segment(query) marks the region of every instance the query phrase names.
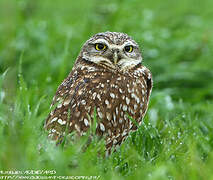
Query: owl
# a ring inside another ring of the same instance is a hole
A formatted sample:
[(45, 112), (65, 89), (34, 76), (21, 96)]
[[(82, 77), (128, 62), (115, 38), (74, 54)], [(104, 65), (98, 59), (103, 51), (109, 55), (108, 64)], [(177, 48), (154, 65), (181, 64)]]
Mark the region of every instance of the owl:
[(105, 138), (106, 149), (109, 153), (112, 147), (119, 146), (128, 136), (130, 132), (136, 130), (139, 124), (140, 125), (147, 110), (152, 87), (152, 76), (148, 68), (142, 65), (142, 56), (138, 44), (130, 37), (127, 34), (118, 32), (106, 32), (96, 34), (86, 41), (71, 71), (68, 76), (61, 84), (58, 88), (51, 105), (54, 107), (47, 118), (44, 127), (49, 133), (50, 138), (57, 141), (65, 135), (66, 128), (69, 133), (75, 131), (78, 136), (85, 135), (87, 131), (92, 125), (94, 121), (94, 114), (96, 114), (96, 127), (95, 131), (97, 135)]

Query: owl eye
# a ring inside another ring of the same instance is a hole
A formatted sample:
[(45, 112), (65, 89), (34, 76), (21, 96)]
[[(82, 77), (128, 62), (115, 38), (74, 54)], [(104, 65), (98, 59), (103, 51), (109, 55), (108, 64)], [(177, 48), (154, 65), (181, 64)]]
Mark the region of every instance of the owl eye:
[(101, 51), (105, 49), (106, 49), (106, 45), (101, 43), (96, 43), (95, 45), (95, 49), (99, 51)]
[(124, 47), (124, 50), (129, 53), (131, 53), (133, 50), (133, 46), (132, 45), (128, 45)]

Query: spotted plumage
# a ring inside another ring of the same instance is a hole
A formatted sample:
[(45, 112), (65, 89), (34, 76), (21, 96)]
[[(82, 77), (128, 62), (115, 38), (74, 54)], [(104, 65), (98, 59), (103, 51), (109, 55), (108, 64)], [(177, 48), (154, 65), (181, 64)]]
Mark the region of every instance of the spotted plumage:
[(49, 135), (52, 139), (57, 140), (64, 135), (65, 128), (68, 127), (69, 132), (76, 131), (79, 136), (84, 135), (86, 131), (90, 128), (93, 122), (94, 111), (96, 108), (97, 122), (96, 133), (101, 136), (105, 134), (106, 142), (106, 147), (109, 152), (112, 146), (120, 145), (128, 135), (130, 131), (137, 129), (137, 126), (130, 119), (130, 117), (136, 120), (136, 122), (140, 124), (146, 112), (152, 87), (152, 77), (150, 72), (146, 67), (142, 65), (142, 58), (139, 47), (135, 41), (130, 38), (127, 34), (114, 32), (107, 32), (103, 33), (99, 33), (90, 38), (84, 45), (78, 57), (72, 70), (68, 76), (59, 87), (53, 99), (52, 106), (56, 106), (50, 113), (45, 123), (45, 128), (49, 131)]

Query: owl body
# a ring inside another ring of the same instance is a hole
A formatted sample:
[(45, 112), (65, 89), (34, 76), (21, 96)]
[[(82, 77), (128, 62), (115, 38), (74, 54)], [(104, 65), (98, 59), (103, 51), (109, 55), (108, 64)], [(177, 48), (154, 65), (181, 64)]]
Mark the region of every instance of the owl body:
[[(45, 124), (45, 128), (49, 131), (49, 135), (52, 139), (57, 140), (63, 136), (67, 126), (70, 133), (74, 131), (80, 136), (84, 135), (93, 123), (94, 113), (96, 110), (96, 133), (101, 136), (105, 137), (107, 150), (110, 150), (113, 146), (120, 145), (128, 135), (130, 131), (138, 129), (134, 122), (130, 119), (134, 119), (139, 124), (141, 123), (147, 109), (152, 86), (152, 79), (150, 71), (146, 67), (141, 64), (141, 56), (135, 52), (134, 56), (125, 56), (124, 51), (128, 51), (129, 55), (131, 47), (125, 48), (128, 46), (132, 46), (132, 48), (136, 48), (137, 44), (128, 36), (122, 33), (107, 32), (105, 33), (99, 33), (86, 42), (72, 70), (68, 76), (59, 87), (53, 100), (52, 106), (53, 105), (57, 106), (50, 113)], [(107, 52), (106, 48), (108, 48), (109, 52)], [(94, 47), (98, 45), (99, 47)]]

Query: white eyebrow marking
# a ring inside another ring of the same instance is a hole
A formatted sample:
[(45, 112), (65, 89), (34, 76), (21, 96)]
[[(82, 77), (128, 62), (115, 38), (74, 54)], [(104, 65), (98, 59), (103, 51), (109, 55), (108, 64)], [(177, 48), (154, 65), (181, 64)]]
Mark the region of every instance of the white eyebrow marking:
[(124, 44), (120, 45), (113, 44), (109, 44), (108, 41), (102, 38), (95, 40), (94, 43), (102, 43), (107, 45), (109, 47), (107, 48), (113, 49), (117, 49), (122, 50), (126, 45), (130, 45), (135, 46), (137, 45), (135, 44), (131, 41), (127, 40)]
[(109, 48), (109, 44), (108, 41), (105, 41), (107, 40), (100, 38), (102, 39), (98, 39), (93, 42), (96, 43), (101, 43), (106, 44)]
[(137, 46), (136, 44), (129, 40), (128, 40), (123, 44), (124, 46), (128, 45)]
[(124, 47), (124, 45), (120, 45), (112, 44), (108, 47), (111, 49), (119, 49), (121, 52)]

